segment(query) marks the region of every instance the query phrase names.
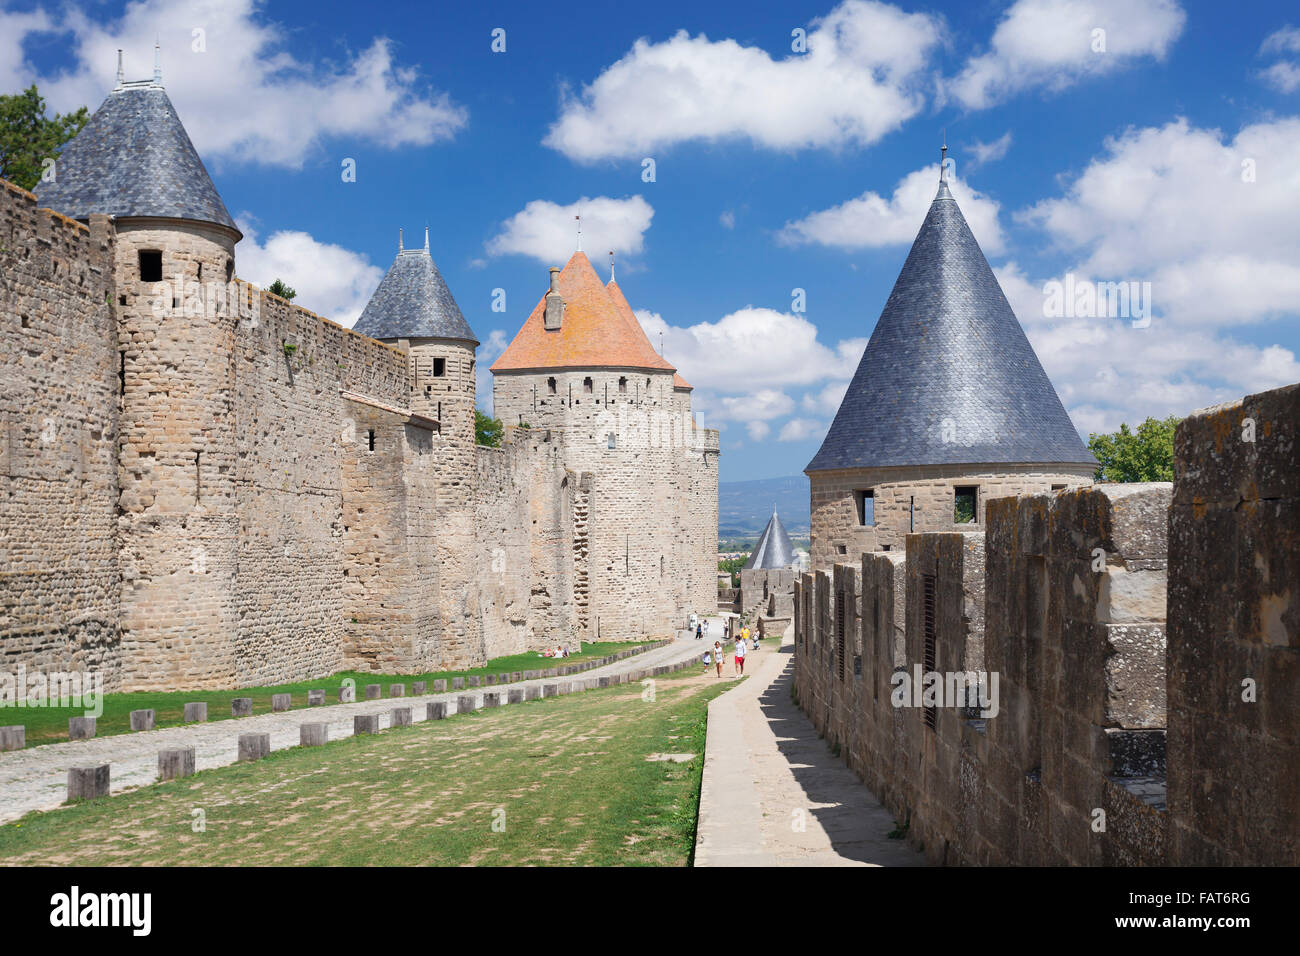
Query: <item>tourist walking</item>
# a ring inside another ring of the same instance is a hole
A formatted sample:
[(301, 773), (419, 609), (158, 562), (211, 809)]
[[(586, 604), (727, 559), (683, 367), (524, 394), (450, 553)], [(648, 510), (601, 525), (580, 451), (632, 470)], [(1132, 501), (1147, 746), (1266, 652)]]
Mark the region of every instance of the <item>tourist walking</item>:
[(695, 639), (698, 640), (702, 639), (703, 633), (701, 624), (697, 623), (696, 631), (695, 635)]
[(744, 662), (747, 651), (747, 642), (743, 632), (736, 640), (735, 645), (733, 663), (733, 672), (739, 675), (743, 675), (744, 667)]
[(725, 651), (720, 641), (715, 640), (713, 654), (714, 662), (716, 666), (716, 676), (720, 678), (725, 655)]

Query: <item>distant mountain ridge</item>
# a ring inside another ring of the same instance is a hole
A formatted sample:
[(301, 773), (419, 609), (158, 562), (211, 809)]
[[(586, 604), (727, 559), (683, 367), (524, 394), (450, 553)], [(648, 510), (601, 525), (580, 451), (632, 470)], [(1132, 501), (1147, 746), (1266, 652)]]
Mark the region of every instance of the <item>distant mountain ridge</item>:
[(775, 506), (788, 533), (794, 538), (807, 537), (810, 529), (810, 504), (809, 481), (803, 474), (776, 478), (726, 482), (719, 482), (719, 538), (757, 537), (766, 525)]

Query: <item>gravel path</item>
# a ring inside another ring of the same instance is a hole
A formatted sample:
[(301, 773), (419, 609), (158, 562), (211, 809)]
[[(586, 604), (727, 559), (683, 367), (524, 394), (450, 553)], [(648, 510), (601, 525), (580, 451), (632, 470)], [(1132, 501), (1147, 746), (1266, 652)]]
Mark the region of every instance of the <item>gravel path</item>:
[(788, 631), (779, 650), (761, 650), (747, 661), (750, 677), (710, 702), (695, 862), (695, 866), (925, 866), (924, 857), (901, 841), (887, 838), (896, 823), (849, 768), (833, 755), (789, 695), (794, 656), (792, 636)]
[[(0, 823), (8, 822), (34, 810), (48, 810), (63, 804), (67, 796), (67, 771), (72, 767), (111, 763), (111, 793), (156, 782), (158, 752), (166, 748), (195, 747), (196, 769), (202, 770), (236, 763), (240, 734), (270, 733), (272, 751), (300, 745), (300, 724), (325, 721), (330, 741), (348, 737), (353, 733), (353, 717), (360, 714), (379, 714), (381, 730), (390, 727), (393, 707), (410, 706), (415, 723), (425, 720), (427, 702), (448, 701), (448, 714), (455, 714), (457, 697), (470, 694), (481, 708), (484, 693), (500, 692), (505, 707), (509, 688), (573, 683), (581, 687), (584, 681), (676, 663), (698, 654), (698, 643), (680, 638), (675, 643), (577, 674), (441, 693), (310, 707), (298, 706), (289, 711), (62, 743), (35, 746), (24, 750), (0, 753)], [(337, 695), (337, 685), (323, 679), (320, 686), (332, 688), (326, 698)], [(538, 667), (550, 667), (549, 660), (538, 658)], [(202, 692), (195, 692), (195, 700), (202, 700)]]

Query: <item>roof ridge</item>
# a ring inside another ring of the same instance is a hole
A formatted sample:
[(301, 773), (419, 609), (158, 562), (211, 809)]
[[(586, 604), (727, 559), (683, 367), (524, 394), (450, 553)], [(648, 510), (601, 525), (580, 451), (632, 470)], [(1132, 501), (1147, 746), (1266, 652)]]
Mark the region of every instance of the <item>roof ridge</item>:
[(442, 338), (478, 342), (432, 257), (429, 248), (401, 248), (353, 327), (355, 331), (377, 339), (414, 338)]

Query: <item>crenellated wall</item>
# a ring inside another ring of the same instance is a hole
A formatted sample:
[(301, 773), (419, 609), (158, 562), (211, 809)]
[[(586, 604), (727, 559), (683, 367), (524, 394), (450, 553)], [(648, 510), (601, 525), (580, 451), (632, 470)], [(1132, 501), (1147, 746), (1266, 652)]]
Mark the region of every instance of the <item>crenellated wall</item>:
[[(1175, 484), (1098, 485), (1046, 495), (993, 499), (986, 504), (986, 533), (921, 533), (906, 536), (906, 551), (863, 553), (861, 562), (803, 574), (795, 585), (795, 687), (801, 707), (933, 862), (1011, 865), (1291, 864), (1300, 862), (1296, 836), (1300, 829), (1300, 503), (1300, 385), (1193, 414), (1177, 430)], [(913, 688), (917, 664), (946, 678), (984, 670), (989, 697), (942, 697), (932, 707), (912, 705), (899, 693), (901, 677)]]

